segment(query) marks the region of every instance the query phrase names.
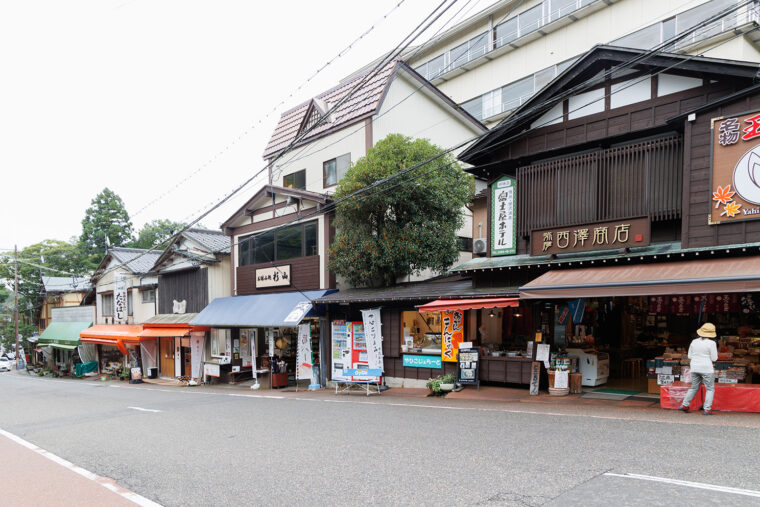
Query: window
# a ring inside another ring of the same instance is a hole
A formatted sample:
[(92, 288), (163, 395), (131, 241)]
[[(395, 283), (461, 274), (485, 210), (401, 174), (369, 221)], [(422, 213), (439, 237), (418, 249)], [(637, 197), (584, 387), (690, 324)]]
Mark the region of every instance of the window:
[(479, 120), (482, 119), (482, 95), (460, 105), (461, 107), (471, 115)]
[(127, 292), (128, 310), (128, 314), (129, 316), (133, 315), (133, 291), (130, 289), (128, 289)]
[(487, 118), (493, 116), (502, 112), (501, 95), (501, 90), (494, 90), (483, 95), (483, 112), (482, 114), (483, 118)]
[(576, 10), (577, 6), (577, 0), (551, 0), (549, 10), (549, 19), (553, 21), (563, 16), (567, 15)]
[(211, 357), (222, 357), (229, 354), (229, 344), (231, 333), (230, 329), (221, 329), (213, 328), (210, 330), (211, 352)]
[(496, 43), (496, 47), (500, 47), (514, 40), (518, 37), (518, 18), (515, 17), (500, 24), (495, 27)]
[(427, 79), (431, 80), (443, 73), (445, 68), (445, 54), (443, 54), (438, 57), (432, 60), (427, 63)]
[(287, 188), (304, 189), (306, 188), (306, 173), (305, 169), (283, 176), (283, 186)]
[(141, 302), (144, 303), (151, 303), (155, 302), (155, 289), (151, 289), (149, 290), (145, 290), (141, 291)]
[(269, 231), (245, 238), (239, 239), (239, 265), (260, 264), (314, 255), (318, 255), (318, 234), (316, 221), (311, 223), (294, 225), (277, 230)]
[(327, 187), (335, 185), (344, 177), (351, 163), (351, 157), (349, 153), (327, 161), (323, 163), (323, 179), (324, 187)]
[(502, 106), (503, 110), (511, 110), (516, 108), (533, 95), (534, 91), (534, 76), (530, 76), (505, 86), (501, 89), (502, 95)]
[(520, 37), (536, 30), (541, 26), (542, 16), (542, 5), (537, 5), (537, 6), (522, 13), (518, 16), (519, 24), (519, 31)]
[(114, 303), (113, 294), (101, 294), (101, 316), (113, 316)]
[(466, 237), (458, 237), (459, 251), (464, 252), (473, 252), (473, 239)]

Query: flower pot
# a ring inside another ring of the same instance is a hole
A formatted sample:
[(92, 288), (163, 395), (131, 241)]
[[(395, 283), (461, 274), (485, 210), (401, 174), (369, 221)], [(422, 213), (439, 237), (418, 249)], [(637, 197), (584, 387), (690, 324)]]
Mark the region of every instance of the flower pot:
[(453, 390), (455, 385), (456, 384), (450, 383), (441, 383), (440, 386), (441, 390), (444, 391), (448, 392)]

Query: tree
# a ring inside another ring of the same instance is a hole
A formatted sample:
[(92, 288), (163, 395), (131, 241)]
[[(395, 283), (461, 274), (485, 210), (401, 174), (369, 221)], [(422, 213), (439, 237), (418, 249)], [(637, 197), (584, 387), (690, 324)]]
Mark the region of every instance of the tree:
[(132, 240), (132, 225), (122, 199), (110, 189), (106, 188), (91, 201), (91, 205), (86, 211), (82, 223), (82, 232), (79, 242), (80, 246), (84, 253), (90, 256), (92, 262), (96, 264), (105, 253), (108, 246), (124, 246)]
[(183, 228), (185, 224), (164, 219), (159, 219), (146, 223), (140, 230), (135, 241), (130, 246), (137, 248), (149, 249), (159, 244)]
[(339, 184), (334, 197), (337, 201), (357, 191), (376, 185), (372, 188), (339, 204), (336, 210), (336, 238), (330, 249), (329, 268), (356, 286), (394, 285), (399, 277), (429, 269), (442, 273), (457, 259), (459, 250), (457, 232), (463, 224), (463, 206), (470, 202), (474, 194), (474, 181), (456, 162), (453, 156), (448, 154), (409, 172), (405, 172), (386, 183), (378, 182), (440, 154), (442, 150), (428, 141), (421, 139), (416, 140), (397, 134), (392, 134), (379, 142), (352, 166)]

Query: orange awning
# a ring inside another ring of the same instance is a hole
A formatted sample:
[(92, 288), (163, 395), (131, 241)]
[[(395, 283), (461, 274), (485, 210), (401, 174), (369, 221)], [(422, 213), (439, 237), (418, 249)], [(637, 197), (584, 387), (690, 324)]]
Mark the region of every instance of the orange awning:
[(143, 329), (143, 325), (95, 325), (80, 332), (80, 338), (82, 343), (91, 343), (115, 346), (123, 353), (126, 354), (126, 350), (125, 343), (137, 343), (141, 340), (140, 335)]
[(178, 328), (176, 327), (145, 327), (139, 335), (142, 338), (174, 337), (181, 337), (188, 336), (192, 329), (187, 327)]
[(469, 299), (459, 299), (455, 300), (449, 299), (441, 299), (418, 307), (418, 311), (423, 312), (430, 312), (448, 310), (459, 310), (492, 308), (519, 307), (519, 300), (515, 297), (509, 298), (491, 298)]

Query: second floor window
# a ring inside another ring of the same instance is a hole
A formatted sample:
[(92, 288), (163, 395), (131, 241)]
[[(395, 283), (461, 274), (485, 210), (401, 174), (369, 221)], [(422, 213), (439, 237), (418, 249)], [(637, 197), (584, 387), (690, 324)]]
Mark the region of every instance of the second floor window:
[(114, 302), (113, 298), (113, 294), (101, 294), (101, 316), (113, 316)]
[(304, 224), (299, 224), (272, 231), (262, 233), (246, 238), (240, 239), (238, 249), (240, 266), (273, 262), (314, 255), (318, 255), (318, 246), (317, 221)]
[(350, 154), (345, 154), (335, 158), (324, 162), (323, 165), (323, 170), (324, 188), (338, 184), (345, 175), (351, 163), (351, 158)]
[(299, 171), (285, 175), (283, 178), (283, 187), (289, 188), (302, 189), (306, 189), (306, 173), (305, 169)]
[(141, 291), (141, 296), (142, 303), (151, 303), (155, 302), (155, 289), (151, 289), (149, 290), (145, 290)]

